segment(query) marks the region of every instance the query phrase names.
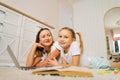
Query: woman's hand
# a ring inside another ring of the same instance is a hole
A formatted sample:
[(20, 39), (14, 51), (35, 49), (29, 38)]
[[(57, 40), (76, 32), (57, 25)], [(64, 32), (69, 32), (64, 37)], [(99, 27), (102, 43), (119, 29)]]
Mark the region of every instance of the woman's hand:
[(34, 43), (33, 46), (35, 48), (40, 47), (44, 47), (39, 43)]

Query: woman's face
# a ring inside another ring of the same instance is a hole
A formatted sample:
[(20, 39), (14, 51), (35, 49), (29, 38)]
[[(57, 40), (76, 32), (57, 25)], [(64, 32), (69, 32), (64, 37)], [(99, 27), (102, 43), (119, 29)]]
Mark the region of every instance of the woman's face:
[(45, 30), (41, 31), (41, 32), (39, 36), (40, 40), (40, 44), (44, 46), (45, 47), (49, 47), (53, 42), (53, 38), (50, 32), (51, 31)]
[(69, 48), (74, 39), (72, 36), (71, 32), (68, 30), (63, 29), (63, 30), (60, 31), (58, 35), (58, 40), (59, 44), (62, 48), (67, 49)]

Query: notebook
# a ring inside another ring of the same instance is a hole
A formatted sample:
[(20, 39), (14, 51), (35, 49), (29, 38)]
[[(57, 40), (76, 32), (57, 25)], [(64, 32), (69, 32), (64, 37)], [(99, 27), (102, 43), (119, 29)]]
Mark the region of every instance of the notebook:
[(9, 54), (15, 65), (18, 69), (25, 70), (35, 69), (37, 67), (32, 67), (20, 66), (20, 65), (14, 54), (14, 53), (9, 45), (8, 44), (7, 49)]

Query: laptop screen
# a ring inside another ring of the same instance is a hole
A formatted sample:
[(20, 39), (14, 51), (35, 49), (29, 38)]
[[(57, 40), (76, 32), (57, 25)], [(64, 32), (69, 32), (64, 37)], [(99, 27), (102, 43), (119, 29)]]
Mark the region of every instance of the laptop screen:
[(9, 54), (14, 63), (17, 68), (20, 68), (20, 66), (14, 54), (14, 53), (9, 45), (8, 44), (7, 49)]

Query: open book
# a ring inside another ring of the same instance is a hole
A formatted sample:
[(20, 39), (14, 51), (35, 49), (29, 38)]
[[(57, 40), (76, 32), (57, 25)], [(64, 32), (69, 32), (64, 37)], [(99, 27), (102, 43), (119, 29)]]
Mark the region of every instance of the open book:
[(31, 73), (33, 74), (44, 75), (52, 75), (65, 76), (77, 76), (88, 77), (92, 77), (93, 75), (90, 69), (85, 67), (81, 67), (73, 66), (66, 68), (64, 68), (60, 66), (58, 66), (54, 67), (52, 69), (52, 67), (48, 69), (44, 70), (39, 69), (41, 70), (35, 70)]
[(31, 71), (34, 71), (32, 72), (43, 71), (49, 71), (53, 70), (62, 69), (65, 67), (63, 66), (55, 66), (51, 67), (47, 67), (37, 68)]

